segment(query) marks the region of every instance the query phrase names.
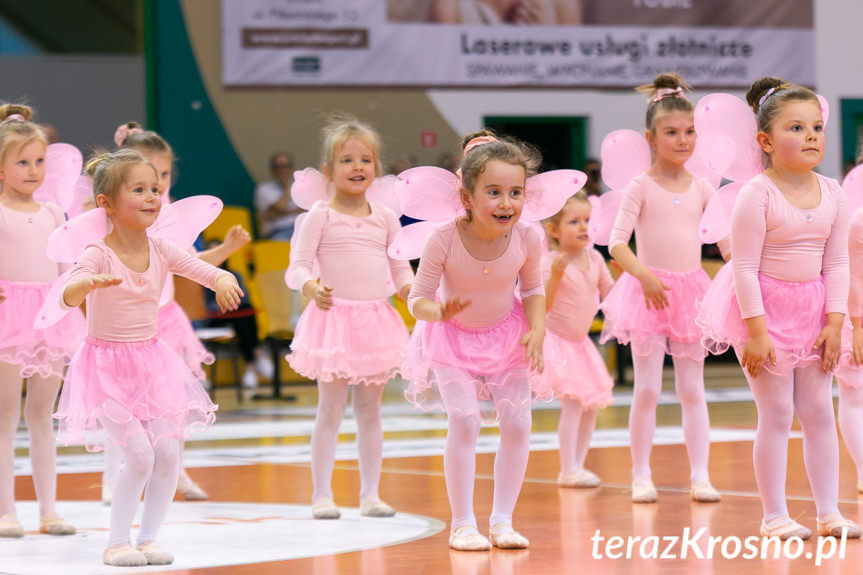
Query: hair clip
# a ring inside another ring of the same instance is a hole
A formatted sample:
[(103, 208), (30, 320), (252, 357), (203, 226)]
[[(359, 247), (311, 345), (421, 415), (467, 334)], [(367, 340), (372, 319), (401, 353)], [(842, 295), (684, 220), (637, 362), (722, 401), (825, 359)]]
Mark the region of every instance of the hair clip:
[(12, 114), (3, 120), (0, 124), (1, 125), (9, 123), (17, 122), (18, 123), (22, 123), (26, 122), (26, 118), (23, 115), (15, 113), (17, 114)]
[(687, 99), (685, 95), (684, 91), (682, 87), (679, 86), (675, 88), (662, 88), (658, 89), (655, 95), (652, 99), (652, 102), (658, 102), (666, 98), (673, 97)]
[(770, 96), (776, 92), (779, 87), (772, 87), (759, 99), (758, 104), (759, 109), (763, 104)]
[(115, 144), (119, 147), (123, 146), (127, 138), (133, 134), (144, 132), (141, 128), (137, 127), (130, 128), (125, 124), (121, 124), (117, 129), (114, 135), (114, 140)]
[(463, 155), (465, 156), (474, 148), (481, 145), (494, 142), (498, 140), (492, 136), (480, 136), (472, 139), (466, 144), (463, 151)]

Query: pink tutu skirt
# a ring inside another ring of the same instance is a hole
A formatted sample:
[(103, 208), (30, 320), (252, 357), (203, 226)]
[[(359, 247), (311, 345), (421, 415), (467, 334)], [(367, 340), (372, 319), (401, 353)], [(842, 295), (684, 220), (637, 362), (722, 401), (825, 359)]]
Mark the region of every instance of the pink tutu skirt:
[(53, 375), (62, 375), (62, 367), (68, 363), (86, 335), (86, 322), (80, 310), (73, 310), (67, 314), (58, 322), (45, 329), (34, 329), (33, 324), (51, 286), (51, 283), (19, 282), (9, 282), (0, 280), (0, 285), (5, 293), (6, 301), (0, 304), (0, 362), (11, 363), (19, 366), (19, 372), (22, 378), (27, 378), (37, 374), (42, 377)]
[(520, 339), (529, 329), (521, 302), (516, 298), (511, 309), (497, 325), (483, 328), (467, 327), (452, 319), (444, 322), (430, 322), (418, 321), (413, 331), (402, 373), (410, 382), (404, 396), (414, 407), (427, 412), (437, 410), (445, 412), (454, 410), (467, 415), (476, 415), (488, 420), (494, 420), (502, 402), (517, 406), (532, 401), (532, 396), (548, 401), (552, 399), (554, 393), (535, 373), (530, 371)]
[[(89, 451), (99, 451), (105, 446), (124, 444), (127, 437), (107, 436), (102, 422), (108, 421), (111, 426), (122, 427), (136, 420), (142, 423), (154, 442), (166, 435), (182, 439), (194, 431), (206, 429), (214, 422), (217, 408), (197, 379), (176, 353), (156, 338), (134, 342), (111, 342), (88, 337), (71, 361), (55, 417), (59, 422), (58, 440), (67, 444), (84, 444)], [(135, 425), (127, 428), (130, 433), (135, 432)]]
[[(765, 369), (777, 375), (784, 375), (790, 369), (822, 361), (821, 350), (812, 350), (814, 343), (826, 322), (824, 311), (825, 288), (821, 277), (806, 282), (792, 282), (779, 280), (759, 273), (759, 279), (768, 333), (775, 350), (777, 362), (775, 366), (765, 363)], [(739, 308), (734, 287), (732, 263), (728, 262), (717, 274), (699, 306), (698, 324), (702, 330), (702, 344), (709, 351), (716, 354), (723, 353), (731, 347), (740, 356), (748, 338), (748, 333)]]
[(334, 298), (334, 306), (325, 312), (312, 303), (306, 307), (297, 324), (290, 353), (285, 357), (293, 369), (304, 377), (321, 382), (328, 382), (338, 379), (347, 380), (350, 385), (383, 385), (399, 373), (409, 335), (406, 326), (394, 308), (385, 299), (363, 301)]
[(669, 289), (666, 293), (669, 305), (661, 310), (647, 308), (640, 282), (630, 274), (623, 273), (601, 305), (604, 319), (600, 342), (604, 343), (613, 338), (623, 345), (630, 344), (634, 355), (650, 355), (657, 346), (662, 346), (666, 353), (681, 353), (682, 349), (697, 350), (698, 356), (689, 359), (702, 360), (705, 354), (696, 346), (669, 347), (668, 340), (684, 343), (697, 343), (701, 338), (701, 332), (695, 321), (697, 313), (696, 303), (705, 293), (711, 282), (705, 271), (701, 267), (689, 272), (673, 272), (656, 268), (649, 268)]
[(852, 327), (850, 321), (846, 316), (842, 331), (842, 348), (839, 365), (835, 372), (836, 377), (844, 384), (851, 387), (858, 388), (863, 384), (863, 365), (856, 365), (853, 361), (851, 353), (852, 345)]
[(157, 337), (177, 353), (199, 380), (204, 380), (206, 377), (201, 364), (209, 365), (215, 362), (215, 357), (203, 345), (195, 334), (190, 320), (180, 305), (176, 301), (173, 301), (159, 309)]
[(576, 399), (586, 408), (603, 408), (613, 403), (612, 390), (614, 383), (598, 350), (588, 336), (579, 341), (569, 340), (548, 329), (544, 342), (543, 349), (545, 356), (554, 359), (546, 362), (544, 370), (539, 379), (543, 380), (542, 389), (550, 387), (558, 397), (566, 397)]

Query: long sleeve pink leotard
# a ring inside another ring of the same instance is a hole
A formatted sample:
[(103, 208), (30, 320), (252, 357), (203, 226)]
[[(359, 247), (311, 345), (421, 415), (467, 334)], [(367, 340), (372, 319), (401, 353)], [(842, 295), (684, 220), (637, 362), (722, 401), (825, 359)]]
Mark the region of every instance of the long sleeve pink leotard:
[(628, 244), (633, 231), (635, 231), (638, 258), (647, 266), (678, 272), (688, 272), (701, 267), (701, 241), (698, 235), (698, 226), (706, 205), (715, 190), (706, 179), (693, 177), (692, 183), (685, 193), (676, 193), (666, 190), (645, 173), (633, 179), (625, 190), (609, 241), (609, 250), (620, 244)]
[[(546, 328), (571, 341), (579, 341), (588, 335), (593, 320), (598, 310), (599, 297), (604, 298), (611, 289), (614, 283), (602, 256), (598, 251), (592, 248), (585, 248), (589, 256), (589, 269), (582, 270), (571, 264), (567, 267), (555, 293), (552, 306), (547, 315)], [(543, 256), (542, 261), (543, 278), (547, 282), (551, 274), (552, 263), (557, 256), (555, 251)]]
[(62, 271), (60, 264), (49, 260), (46, 254), (47, 241), (50, 234), (65, 222), (65, 217), (61, 209), (53, 203), (43, 203), (38, 211), (32, 213), (22, 212), (0, 205), (0, 279), (12, 282), (33, 282), (44, 283), (53, 282)]
[(521, 297), (544, 294), (540, 265), (541, 251), (541, 239), (538, 232), (531, 226), (519, 224), (513, 227), (509, 243), (503, 254), (491, 261), (478, 260), (469, 254), (460, 237), (456, 225), (457, 219), (442, 225), (433, 232), (424, 249), (419, 269), (408, 300), (408, 307), (411, 313), (418, 298), (435, 299), (435, 293), (440, 287), (440, 300), (447, 300), (455, 296), (472, 301), (455, 319), (465, 326), (478, 328), (494, 326), (512, 309), (515, 284), (517, 279)]
[(391, 271), (397, 290), (412, 282), (413, 274), (408, 262), (389, 258), (387, 254), (387, 248), (400, 228), (398, 218), (391, 210), (380, 204), (370, 203), (371, 214), (362, 218), (343, 214), (332, 209), (325, 202), (317, 202), (307, 214), (291, 250), (292, 266), (292, 279), (300, 289), (309, 281), (317, 279), (313, 271), (313, 264), (316, 257), (319, 265), (321, 283), (333, 287), (333, 297), (351, 300), (374, 300), (387, 298), (387, 265)]
[(768, 176), (762, 174), (752, 179), (740, 191), (733, 210), (731, 233), (735, 290), (743, 318), (757, 317), (765, 313), (758, 278), (759, 273), (775, 279), (793, 282), (804, 282), (823, 276), (826, 293), (825, 313), (846, 313), (849, 292), (848, 217), (844, 192), (835, 180), (817, 175), (821, 196), (820, 204), (812, 209), (800, 209), (791, 204)]
[(848, 302), (848, 316), (853, 317), (863, 317), (863, 210), (858, 210), (850, 217), (848, 245), (849, 249), (850, 271), (850, 286)]
[[(106, 273), (121, 278), (122, 283), (116, 286), (94, 290), (86, 297), (87, 309), (88, 336), (103, 340), (120, 342), (143, 341), (156, 336), (159, 302), (164, 283), (169, 272), (185, 277), (214, 290), (218, 278), (229, 273), (200, 260), (168, 240), (149, 238), (149, 267), (144, 273), (137, 273), (125, 266), (112, 249), (102, 239), (87, 247), (67, 280), (67, 285), (95, 274)], [(68, 310), (61, 298), (61, 306)]]

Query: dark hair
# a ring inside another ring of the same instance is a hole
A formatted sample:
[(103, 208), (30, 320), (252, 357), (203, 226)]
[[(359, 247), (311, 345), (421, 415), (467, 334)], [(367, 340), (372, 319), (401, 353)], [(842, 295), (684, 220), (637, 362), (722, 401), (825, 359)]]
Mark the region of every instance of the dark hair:
[[(656, 76), (651, 84), (646, 84), (635, 88), (636, 92), (644, 94), (648, 100), (645, 123), (646, 129), (652, 132), (657, 118), (664, 113), (676, 111), (694, 112), (693, 104), (685, 97), (684, 92), (692, 91), (689, 86), (677, 73), (663, 73)], [(667, 90), (664, 94), (658, 96), (660, 90)]]
[[(765, 77), (753, 82), (746, 94), (746, 100), (756, 115), (758, 128), (760, 132), (768, 133), (782, 106), (788, 102), (795, 101), (811, 102), (820, 107), (820, 103), (815, 93), (808, 88), (791, 83), (776, 77)], [(769, 155), (763, 152), (763, 162), (766, 167), (771, 164)]]
[(273, 172), (277, 169), (276, 162), (281, 158), (287, 158), (293, 167), (294, 162), (293, 158), (291, 154), (286, 152), (276, 152), (271, 155), (269, 162), (270, 171)]

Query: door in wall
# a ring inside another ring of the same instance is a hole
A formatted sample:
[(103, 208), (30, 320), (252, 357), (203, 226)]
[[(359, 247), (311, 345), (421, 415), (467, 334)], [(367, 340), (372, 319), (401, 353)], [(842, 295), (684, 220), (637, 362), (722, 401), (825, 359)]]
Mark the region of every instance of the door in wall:
[(541, 171), (557, 169), (582, 169), (585, 160), (587, 146), (586, 117), (550, 116), (485, 116), (484, 121), (485, 126), (501, 135), (506, 135), (529, 143), (537, 147), (542, 155)]

